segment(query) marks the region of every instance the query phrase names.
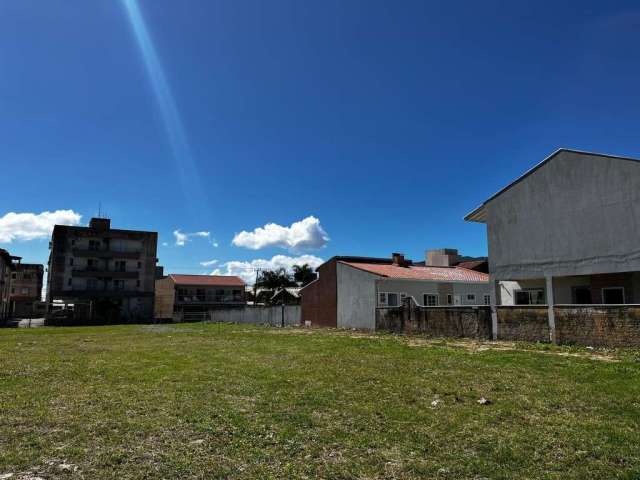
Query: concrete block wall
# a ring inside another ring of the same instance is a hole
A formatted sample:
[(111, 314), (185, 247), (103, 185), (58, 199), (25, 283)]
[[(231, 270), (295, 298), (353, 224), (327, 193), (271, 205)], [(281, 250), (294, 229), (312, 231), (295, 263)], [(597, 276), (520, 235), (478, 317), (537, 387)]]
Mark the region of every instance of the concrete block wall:
[(497, 306), (498, 332), (498, 340), (546, 342), (550, 341), (550, 335), (548, 323), (548, 311), (546, 306), (521, 306), (513, 307)]
[(380, 308), (376, 309), (376, 330), (384, 330), (398, 333), (419, 334), (437, 337), (462, 337), (487, 339), (491, 338), (491, 314), (490, 307), (467, 307), (463, 306), (449, 307), (427, 307), (417, 306), (411, 301), (411, 306)]
[(565, 306), (555, 307), (556, 334), (559, 343), (598, 346), (618, 347), (627, 346), (640, 346), (640, 306), (623, 306), (593, 305), (595, 306), (583, 307)]

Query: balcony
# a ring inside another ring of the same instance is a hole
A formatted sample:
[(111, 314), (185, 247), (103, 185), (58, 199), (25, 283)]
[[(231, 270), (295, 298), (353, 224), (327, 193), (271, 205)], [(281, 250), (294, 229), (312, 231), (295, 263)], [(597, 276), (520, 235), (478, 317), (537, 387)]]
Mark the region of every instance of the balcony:
[(104, 258), (109, 259), (113, 258), (132, 259), (139, 259), (141, 255), (141, 251), (122, 251), (109, 248), (93, 249), (87, 249), (73, 248), (72, 250), (73, 256), (78, 257)]
[(110, 270), (103, 268), (87, 268), (85, 269), (72, 269), (72, 277), (85, 278), (102, 278), (125, 279), (139, 279), (139, 271), (132, 271)]
[(238, 296), (228, 295), (176, 295), (176, 303), (183, 304), (223, 304), (227, 305), (232, 304), (244, 304), (245, 300), (242, 295)]

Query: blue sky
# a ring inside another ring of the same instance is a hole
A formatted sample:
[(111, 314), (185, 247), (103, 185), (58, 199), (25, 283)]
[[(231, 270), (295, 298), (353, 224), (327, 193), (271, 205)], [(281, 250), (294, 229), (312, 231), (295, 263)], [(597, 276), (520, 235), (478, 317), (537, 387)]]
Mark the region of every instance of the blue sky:
[[(556, 149), (566, 147), (639, 157), (640, 9), (636, 2), (577, 2), (279, 1), (190, 1), (137, 0), (157, 57), (150, 72), (123, 1), (113, 0), (5, 0), (0, 3), (0, 147), (3, 181), (0, 190), (0, 245), (28, 261), (47, 261), (46, 211), (71, 210), (85, 223), (101, 206), (116, 227), (155, 230), (160, 234), (159, 258), (169, 271), (189, 273), (212, 271), (199, 263), (216, 259), (222, 272), (227, 262), (309, 254), (324, 259), (337, 254), (388, 256), (394, 250), (421, 259), (425, 247), (457, 247), (467, 255), (486, 254), (485, 227), (463, 222), (462, 217), (486, 198)], [(184, 233), (209, 232), (176, 245), (175, 230)], [(269, 223), (280, 225), (281, 229), (253, 232)], [(234, 235), (244, 231), (250, 236), (233, 245)], [(11, 221), (10, 212), (32, 214)], [(9, 235), (12, 228), (26, 229), (21, 235)]]

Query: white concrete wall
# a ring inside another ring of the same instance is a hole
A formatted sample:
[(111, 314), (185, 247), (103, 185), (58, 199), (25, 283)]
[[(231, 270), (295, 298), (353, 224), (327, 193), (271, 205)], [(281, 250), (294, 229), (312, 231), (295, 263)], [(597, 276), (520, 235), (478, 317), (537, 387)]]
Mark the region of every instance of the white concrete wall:
[(337, 328), (351, 328), (371, 330), (375, 329), (376, 290), (375, 282), (378, 276), (338, 262), (337, 267)]
[[(210, 321), (215, 322), (250, 324), (259, 324), (275, 326), (281, 326), (282, 320), (282, 306), (272, 306), (268, 307), (262, 306), (247, 306), (242, 308), (238, 308), (218, 309), (210, 311)], [(301, 314), (301, 307), (298, 305), (286, 305), (284, 308), (284, 318), (285, 326), (296, 326), (300, 324)]]
[(494, 199), (487, 203), (487, 228), (491, 274), (500, 280), (514, 280), (544, 277), (545, 274), (556, 276), (582, 275), (640, 270), (640, 162), (567, 152), (561, 152), (547, 163)]

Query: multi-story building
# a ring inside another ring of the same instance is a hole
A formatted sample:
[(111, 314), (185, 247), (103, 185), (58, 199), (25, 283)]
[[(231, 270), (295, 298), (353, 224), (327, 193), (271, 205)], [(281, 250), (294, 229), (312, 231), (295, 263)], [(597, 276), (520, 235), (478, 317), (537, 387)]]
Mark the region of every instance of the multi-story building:
[(180, 316), (191, 313), (200, 313), (219, 308), (242, 306), (246, 304), (245, 287), (245, 282), (237, 276), (203, 275), (172, 274), (156, 280), (155, 317), (159, 319), (170, 319), (176, 314)]
[[(105, 218), (92, 218), (88, 227), (55, 225), (50, 246), (47, 298), (49, 304), (73, 304), (76, 311), (82, 310), (91, 320), (106, 321), (130, 321), (153, 319), (154, 294), (157, 257), (157, 232), (111, 229), (110, 220)], [(82, 309), (75, 308), (75, 305), (82, 305)]]
[(0, 249), (0, 324), (4, 322), (10, 315), (10, 296), (11, 274), (15, 268), (14, 263), (15, 256), (14, 258), (5, 249)]
[(43, 275), (44, 267), (40, 264), (27, 264), (19, 262), (15, 266), (15, 270), (11, 273), (10, 298), (10, 307), (11, 315), (15, 317), (31, 317), (34, 313), (34, 303), (42, 300)]

